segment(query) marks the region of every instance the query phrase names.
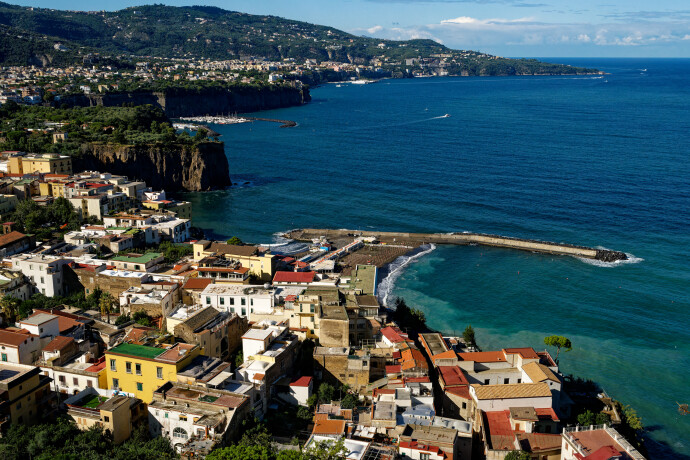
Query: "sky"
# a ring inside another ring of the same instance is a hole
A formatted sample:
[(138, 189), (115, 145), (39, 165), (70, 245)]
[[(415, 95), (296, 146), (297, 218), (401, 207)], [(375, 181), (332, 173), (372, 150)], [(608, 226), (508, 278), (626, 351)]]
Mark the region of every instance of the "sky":
[[(430, 38), (454, 49), (469, 49), (507, 57), (690, 57), (690, 0), (382, 0), (162, 0), (165, 4), (175, 6), (198, 4), (211, 5), (230, 10), (256, 14), (267, 14), (335, 27), (357, 35), (393, 39)], [(77, 10), (116, 9), (162, 1), (114, 0), (104, 3), (85, 0), (31, 0), (11, 2), (26, 6)]]

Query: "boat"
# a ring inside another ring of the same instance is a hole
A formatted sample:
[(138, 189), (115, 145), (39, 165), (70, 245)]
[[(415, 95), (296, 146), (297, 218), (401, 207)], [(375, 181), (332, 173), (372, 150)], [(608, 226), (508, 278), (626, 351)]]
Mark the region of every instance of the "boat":
[(361, 85), (374, 83), (377, 81), (373, 80), (369, 80), (357, 79), (358, 80), (353, 80), (349, 82), (352, 84), (357, 84)]
[(447, 118), (451, 117), (451, 115), (447, 113), (445, 114), (440, 118)]

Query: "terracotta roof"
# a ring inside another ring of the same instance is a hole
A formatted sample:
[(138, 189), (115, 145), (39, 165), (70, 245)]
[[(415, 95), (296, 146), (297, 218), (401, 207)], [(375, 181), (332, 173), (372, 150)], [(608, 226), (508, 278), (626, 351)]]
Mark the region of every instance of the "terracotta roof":
[(401, 360), (402, 360), (401, 367), (402, 365), (402, 370), (406, 370), (418, 367), (423, 368), (428, 368), (428, 366), (423, 354), (422, 354), (420, 350), (414, 349), (407, 349), (402, 351)]
[(57, 336), (49, 343), (43, 349), (43, 351), (52, 352), (60, 351), (64, 349), (74, 342), (73, 337)]
[(516, 433), (516, 437), (522, 449), (527, 452), (538, 453), (546, 451), (558, 450), (560, 451), (562, 439), (560, 434), (534, 433)]
[(401, 371), (401, 366), (399, 365), (387, 365), (386, 364), (385, 369), (386, 374), (399, 374)]
[(0, 330), (0, 344), (14, 347), (18, 347), (26, 342), (31, 340), (31, 338), (38, 338), (37, 336), (29, 334), (18, 333), (5, 330)]
[(500, 399), (532, 398), (537, 397), (551, 397), (551, 392), (547, 383), (540, 383), (501, 384), (497, 385), (480, 385), (476, 384), (470, 385), (474, 390), (477, 399), (481, 400)]
[(290, 384), (291, 387), (308, 387), (312, 380), (312, 377), (307, 376), (303, 376), (291, 383)]
[(560, 382), (557, 376), (549, 368), (542, 364), (535, 362), (531, 362), (522, 366), (522, 370), (526, 373), (532, 382), (541, 382), (546, 380), (550, 380), (556, 382)]
[(610, 446), (621, 452), (625, 451), (611, 436), (608, 432), (603, 429), (595, 429), (597, 430), (578, 431), (568, 433), (569, 439), (577, 441), (585, 454), (586, 454), (584, 458), (590, 459), (589, 455), (592, 455), (603, 447)]
[(345, 420), (333, 420), (330, 419), (326, 420), (317, 420), (316, 419), (312, 434), (329, 435), (340, 435), (344, 434), (346, 424)]
[(416, 441), (403, 441), (399, 443), (399, 447), (402, 448), (417, 450), (423, 452), (430, 452), (443, 457), (448, 458), (445, 454), (439, 447), (426, 445), (421, 444)]
[(539, 419), (550, 419), (556, 422), (560, 421), (556, 413), (553, 408), (536, 408), (535, 410)]
[(620, 452), (612, 446), (604, 446), (599, 449), (593, 453), (583, 458), (587, 460), (609, 460), (612, 458), (616, 458), (621, 456), (623, 452)]
[(389, 326), (384, 328), (380, 331), (383, 336), (387, 338), (390, 342), (394, 343), (398, 343), (405, 342), (404, 338), (401, 331), (396, 327)]
[(515, 435), (508, 416), (507, 411), (491, 411), (489, 412), (483, 412), (484, 424), (490, 443), (490, 449), (495, 450), (516, 450), (515, 443)]
[(8, 245), (12, 244), (23, 239), (28, 237), (26, 235), (17, 231), (13, 231), (6, 234), (0, 235), (0, 247), (4, 247)]
[(434, 355), (431, 358), (432, 362), (435, 364), (437, 360), (444, 359), (457, 359), (457, 354), (452, 350), (447, 350), (447, 351)]
[(521, 348), (507, 348), (502, 350), (507, 354), (519, 354), (522, 358), (527, 359), (539, 359), (538, 355), (533, 348), (529, 347), (523, 347)]
[(295, 272), (279, 271), (275, 273), (273, 281), (274, 283), (279, 282), (305, 283), (309, 283), (313, 282), (315, 277), (316, 273), (311, 271), (305, 272)]
[(489, 352), (480, 352), (458, 353), (458, 359), (461, 361), (488, 362), (506, 362), (506, 358), (502, 351), (491, 351)]
[(449, 387), (462, 385), (466, 386), (470, 384), (469, 383), (466, 377), (460, 368), (456, 366), (439, 366), (438, 369), (440, 375), (446, 387)]
[(451, 387), (444, 390), (447, 393), (449, 393), (464, 399), (471, 400), (472, 398), (469, 392), (469, 386), (458, 386), (454, 387)]

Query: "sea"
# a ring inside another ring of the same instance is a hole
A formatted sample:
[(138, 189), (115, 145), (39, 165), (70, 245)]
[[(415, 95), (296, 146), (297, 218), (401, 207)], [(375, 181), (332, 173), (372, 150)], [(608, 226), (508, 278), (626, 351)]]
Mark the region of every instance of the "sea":
[(211, 126), (222, 135), (234, 185), (226, 190), (182, 195), (193, 203), (193, 223), (215, 238), (237, 236), (247, 242), (277, 244), (275, 250), (294, 251), (296, 244), (282, 239), (276, 233), (302, 227), (439, 232), (484, 232), (626, 251), (630, 260), (612, 264), (498, 248), (437, 246), (412, 259), (398, 259), (379, 297), (400, 298), (425, 312), (430, 327), (456, 335), (471, 324), (483, 350), (528, 346), (544, 350), (543, 337), (560, 334), (572, 339), (573, 351), (560, 353), (561, 372), (597, 381), (609, 395), (634, 408), (644, 421), (650, 459), (690, 459), (690, 415), (680, 415), (678, 404), (690, 401), (690, 59), (551, 59), (547, 61), (603, 69), (605, 76), (450, 77), (385, 80), (369, 85), (327, 84), (311, 89), (313, 101), (305, 106), (262, 112), (260, 117), (296, 120), (295, 129), (266, 122)]

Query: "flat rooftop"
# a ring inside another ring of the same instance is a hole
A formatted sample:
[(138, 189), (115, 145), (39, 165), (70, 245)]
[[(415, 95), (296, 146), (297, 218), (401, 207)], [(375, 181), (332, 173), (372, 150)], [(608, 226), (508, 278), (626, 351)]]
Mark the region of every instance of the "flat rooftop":
[(154, 359), (166, 351), (165, 349), (150, 346), (122, 343), (106, 351), (106, 353), (113, 353), (131, 356), (148, 359)]

